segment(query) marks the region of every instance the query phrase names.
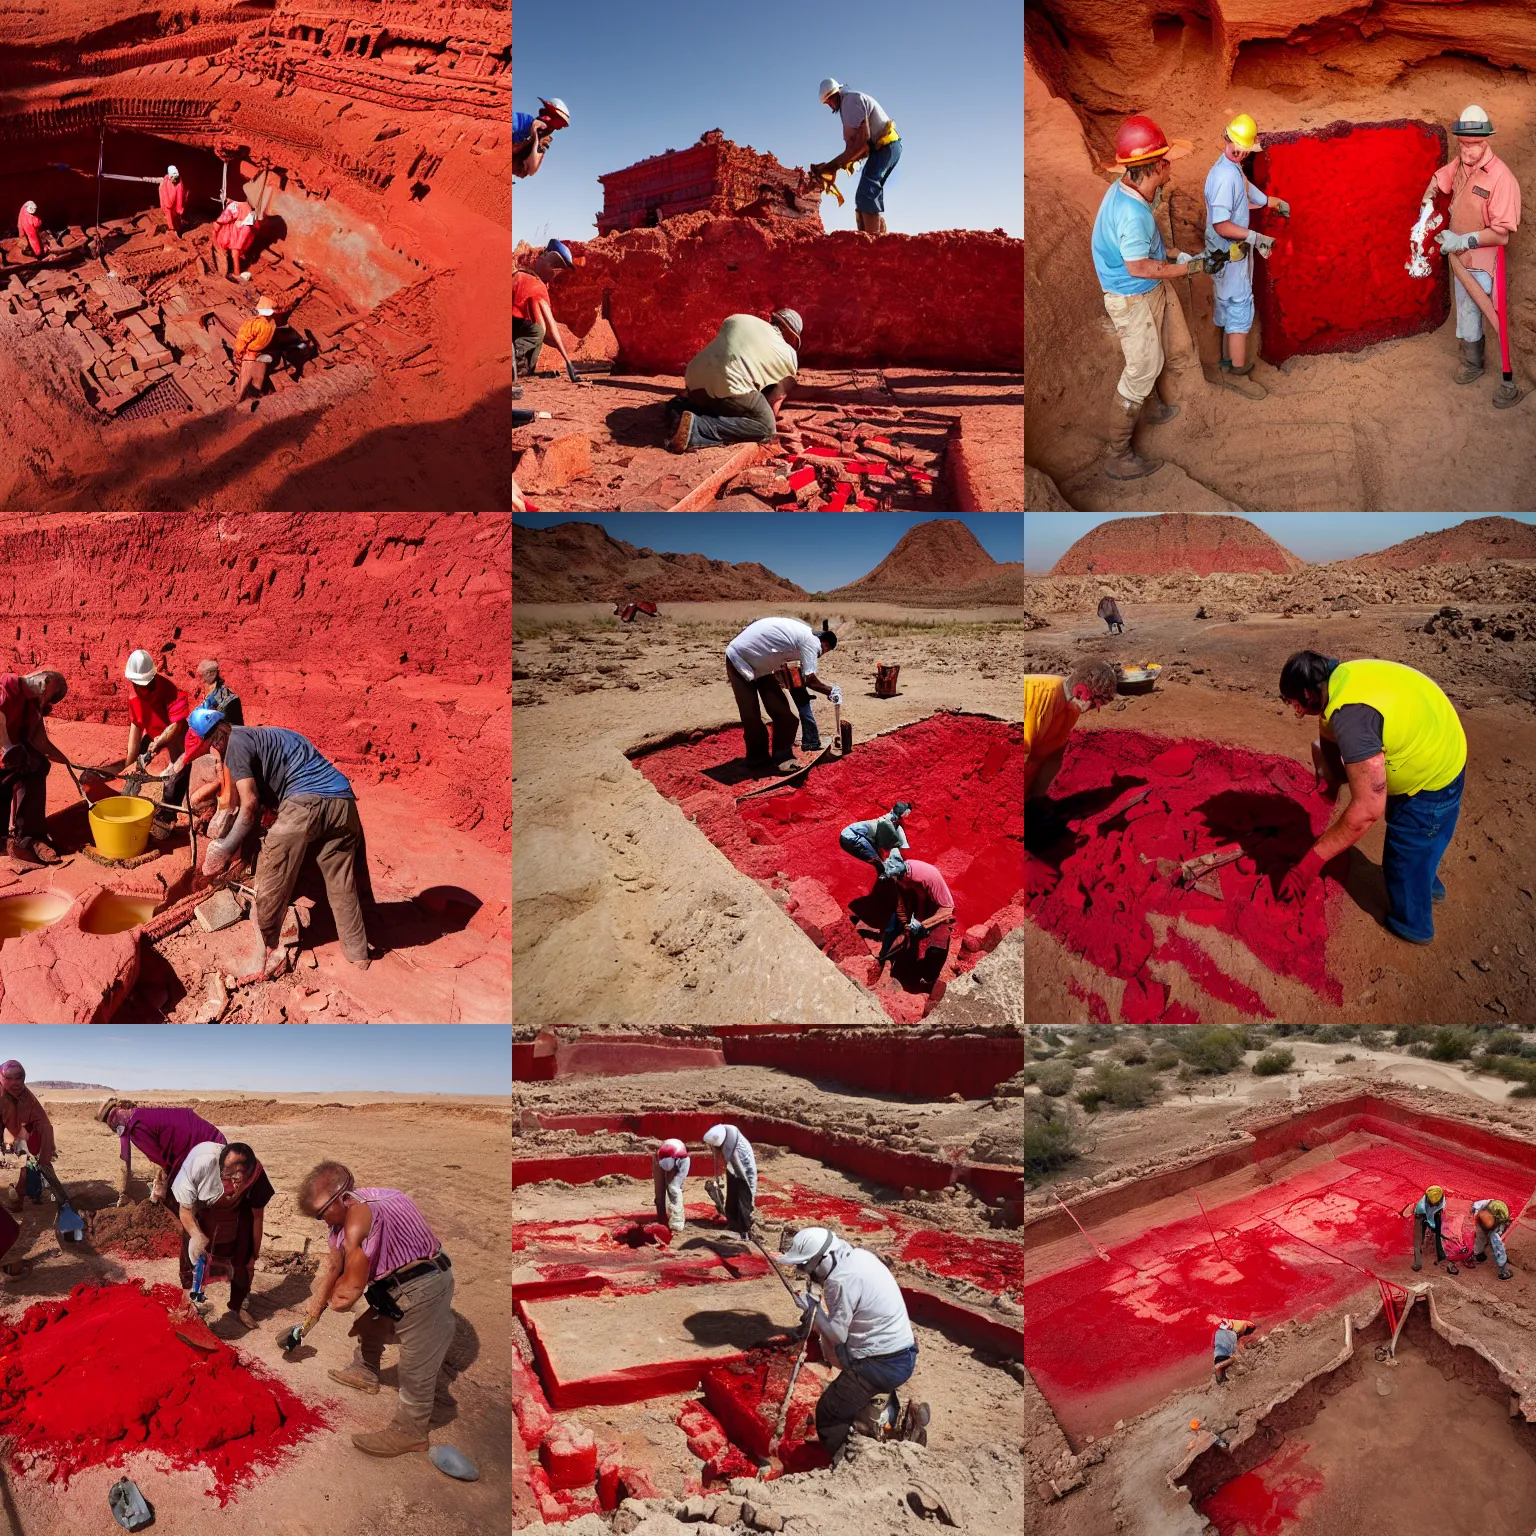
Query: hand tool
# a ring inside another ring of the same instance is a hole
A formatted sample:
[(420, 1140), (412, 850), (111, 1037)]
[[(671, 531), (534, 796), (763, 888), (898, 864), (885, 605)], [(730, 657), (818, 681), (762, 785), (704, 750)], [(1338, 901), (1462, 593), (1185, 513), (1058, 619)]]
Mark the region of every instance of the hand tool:
[(56, 1228), (59, 1236), (67, 1241), (80, 1242), (84, 1240), (84, 1223), (80, 1216), (74, 1211), (67, 1194), (50, 1165), (39, 1162), (34, 1155), (28, 1155), (28, 1167), (37, 1169), (61, 1206)]
[[(801, 1340), (795, 1364), (768, 1443), (768, 1450), (770, 1458), (781, 1439), (787, 1418), (788, 1409), (808, 1350), (809, 1340), (814, 1327), (816, 1298), (808, 1279), (806, 1294), (812, 1305), (805, 1310)], [(757, 1475), (760, 1480), (767, 1471), (768, 1467), (759, 1467)]]
[(1092, 824), (1103, 825), (1120, 814), (1145, 800), (1150, 792), (1149, 786), (1131, 791), (1119, 798), (1104, 810), (1067, 823), (1069, 829), (1075, 832), (1085, 831)]
[(784, 1286), (787, 1292), (793, 1297), (797, 1296), (795, 1289), (783, 1272), (774, 1258), (757, 1238), (748, 1233), (748, 1239), (760, 1252), (768, 1263), (771, 1270)]
[(189, 1295), (190, 1304), (200, 1314), (205, 1314), (210, 1310), (212, 1304), (208, 1302), (204, 1294), (204, 1286), (209, 1256), (205, 1252), (196, 1259), (193, 1282)]
[(315, 1325), (316, 1319), (307, 1319), (279, 1334), (277, 1341), (281, 1350), (287, 1355), (300, 1344), (305, 1336)]
[(813, 768), (830, 758), (838, 744), (837, 738), (833, 737), (820, 751), (817, 756), (811, 759), (792, 772), (777, 779), (774, 783), (763, 786), (736, 797), (736, 804), (768, 793), (800, 780)]
[(1193, 886), (1222, 867), (1235, 861), (1243, 855), (1243, 846), (1239, 843), (1230, 843), (1210, 852), (1182, 862), (1179, 867), (1178, 883), (1187, 888)]

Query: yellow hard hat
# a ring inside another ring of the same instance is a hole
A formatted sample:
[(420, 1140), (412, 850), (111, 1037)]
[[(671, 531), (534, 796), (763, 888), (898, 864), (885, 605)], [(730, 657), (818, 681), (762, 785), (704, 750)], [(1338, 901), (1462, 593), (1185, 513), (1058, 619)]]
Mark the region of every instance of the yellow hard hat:
[(1240, 149), (1247, 150), (1255, 149), (1258, 129), (1254, 119), (1247, 113), (1239, 115), (1230, 122), (1226, 129), (1226, 137)]
[(1442, 1187), (1438, 1186), (1429, 1186), (1425, 1192), (1427, 1200), (1432, 1204), (1441, 1202), (1444, 1197), (1444, 1191)]

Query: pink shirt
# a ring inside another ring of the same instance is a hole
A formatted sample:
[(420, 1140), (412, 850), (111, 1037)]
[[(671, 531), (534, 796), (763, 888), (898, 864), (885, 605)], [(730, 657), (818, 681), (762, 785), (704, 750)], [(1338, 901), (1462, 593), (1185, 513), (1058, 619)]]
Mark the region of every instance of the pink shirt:
[[(1461, 194), (1453, 203), (1451, 225), (1459, 234), (1486, 228), (1512, 235), (1518, 229), (1521, 207), (1520, 186), (1512, 172), (1491, 150), (1469, 176)], [(1497, 247), (1480, 247), (1459, 253), (1464, 266), (1494, 273), (1497, 263)], [(1459, 156), (1435, 172), (1434, 182), (1442, 193), (1451, 193), (1460, 161)]]
[(160, 207), (168, 212), (173, 211), (179, 216), (185, 213), (186, 200), (185, 185), (179, 179), (173, 182), (168, 176), (160, 181), (159, 192)]
[(17, 221), (19, 234), (28, 241), (34, 254), (41, 254), (42, 249), (39, 239), (39, 233), (42, 228), (42, 222), (39, 216), (29, 212), (24, 207), (19, 211)]
[[(369, 1280), (377, 1278), (411, 1263), (432, 1258), (441, 1246), (413, 1201), (400, 1191), (384, 1188), (358, 1188), (349, 1193), (370, 1207), (373, 1222), (361, 1246), (369, 1261)], [(330, 1247), (339, 1253), (344, 1250), (344, 1228), (330, 1228), (327, 1235)]]
[(35, 697), (26, 690), (21, 675), (0, 675), (0, 711), (4, 717), (6, 728), (12, 742), (29, 741), (36, 725), (41, 718), (39, 705)]
[(914, 910), (913, 915), (926, 918), (943, 907), (954, 907), (953, 897), (942, 875), (936, 866), (922, 861), (907, 859), (907, 879), (918, 888), (912, 895)]

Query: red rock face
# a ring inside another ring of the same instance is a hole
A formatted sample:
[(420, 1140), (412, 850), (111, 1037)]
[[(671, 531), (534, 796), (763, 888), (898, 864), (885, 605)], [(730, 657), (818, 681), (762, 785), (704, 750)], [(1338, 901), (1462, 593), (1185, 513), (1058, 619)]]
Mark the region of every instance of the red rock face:
[(1106, 574), (1110, 573), (1160, 575), (1186, 570), (1202, 577), (1217, 572), (1288, 572), (1303, 569), (1304, 562), (1245, 519), (1227, 515), (1179, 513), (1140, 517), (1124, 517), (1102, 523), (1074, 543), (1052, 568), (1052, 575)]
[[(1357, 350), (1380, 341), (1435, 330), (1445, 321), (1451, 304), (1447, 266), (1432, 243), (1428, 247), (1432, 276), (1417, 279), (1407, 272), (1408, 241), (1428, 179), (1448, 157), (1444, 128), (1413, 122), (1361, 125), (1339, 122), (1321, 130), (1268, 134), (1249, 174), (1254, 183), (1291, 204), (1289, 220), (1272, 211), (1254, 213), (1253, 227), (1278, 239), (1269, 259), (1256, 262), (1255, 289), (1263, 360), (1276, 365), (1295, 355)], [(1319, 261), (1318, 255), (1341, 227), (1357, 231), (1348, 263)]]
[(1360, 556), (1343, 564), (1366, 570), (1409, 569), (1425, 565), (1486, 560), (1536, 560), (1536, 527), (1508, 517), (1491, 516), (1468, 520), (1451, 528), (1427, 533), (1391, 546), (1385, 550)]
[(930, 368), (1022, 369), (1024, 242), (994, 233), (951, 231), (874, 239), (849, 231), (826, 236), (800, 225), (694, 214), (675, 219), (657, 229), (637, 230), (570, 245), (580, 262), (575, 270), (556, 274), (550, 285), (555, 316), (583, 337), (604, 316), (617, 337), (621, 366), (642, 373), (682, 373), (730, 313), (767, 315), (780, 305), (797, 309), (806, 324), (798, 360), (808, 367), (868, 366), (897, 363)]

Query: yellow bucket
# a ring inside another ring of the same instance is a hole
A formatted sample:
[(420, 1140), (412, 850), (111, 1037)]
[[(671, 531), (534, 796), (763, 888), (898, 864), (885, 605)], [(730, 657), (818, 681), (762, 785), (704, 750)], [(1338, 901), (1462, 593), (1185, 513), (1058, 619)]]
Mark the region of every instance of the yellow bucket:
[(113, 796), (94, 803), (89, 813), (89, 821), (96, 848), (103, 857), (121, 860), (133, 858), (145, 851), (149, 837), (150, 823), (155, 807), (154, 802), (141, 797)]

